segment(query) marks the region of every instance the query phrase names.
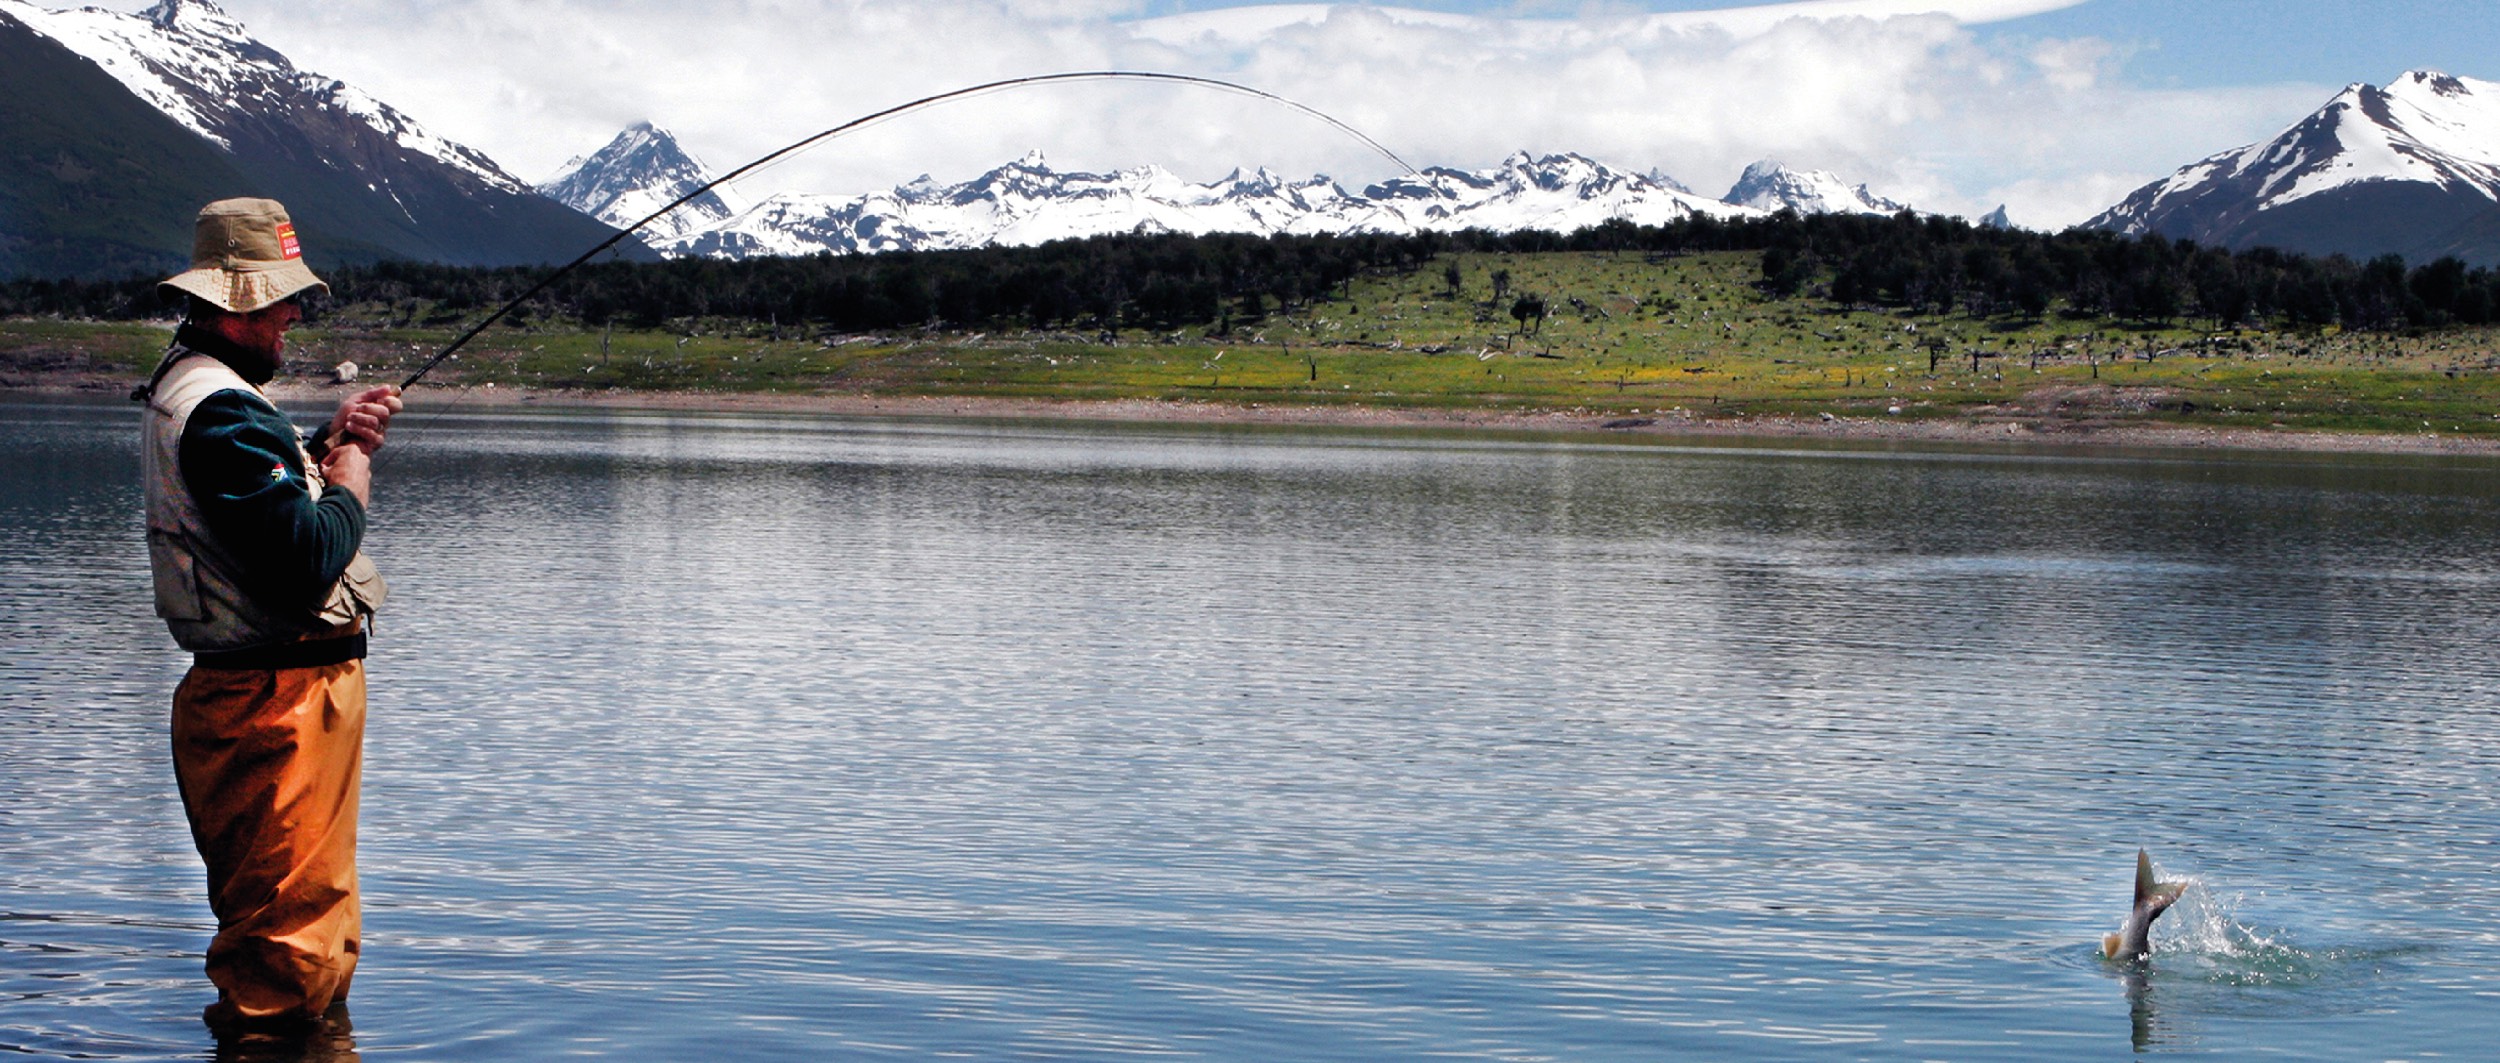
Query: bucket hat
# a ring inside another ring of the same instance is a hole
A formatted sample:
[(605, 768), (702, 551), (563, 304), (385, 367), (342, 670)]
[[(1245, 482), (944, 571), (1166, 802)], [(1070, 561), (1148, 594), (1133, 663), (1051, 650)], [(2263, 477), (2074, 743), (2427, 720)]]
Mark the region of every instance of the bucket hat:
[(282, 204), (269, 199), (239, 198), (215, 201), (202, 208), (197, 218), (191, 269), (161, 282), (159, 292), (185, 292), (231, 312), (251, 313), (312, 288), (327, 292), (329, 287), (306, 267), (291, 220)]

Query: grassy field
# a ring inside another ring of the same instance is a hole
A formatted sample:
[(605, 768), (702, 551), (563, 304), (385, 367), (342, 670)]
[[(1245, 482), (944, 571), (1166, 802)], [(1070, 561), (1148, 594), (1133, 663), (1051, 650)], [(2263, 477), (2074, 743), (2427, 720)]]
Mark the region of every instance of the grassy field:
[[(2141, 422), (2500, 436), (2500, 330), (2445, 330), (2416, 334), (2238, 331), (2136, 326), (2091, 319), (1911, 315), (1844, 308), (1811, 298), (1772, 300), (1758, 292), (1759, 256), (1747, 252), (1655, 259), (1629, 254), (1464, 255), (1459, 292), (1448, 290), (1443, 260), (1415, 273), (1364, 277), (1327, 302), (1223, 332), (948, 332), (822, 335), (744, 322), (682, 321), (661, 332), (619, 332), (549, 324), (496, 329), (437, 371), (431, 382), (534, 388), (1166, 399), (1242, 403), (1581, 410), (1627, 416), (1729, 417), (1759, 415)], [(294, 372), (319, 373), (342, 359), (361, 363), (369, 379), (398, 380), (456, 335), (457, 315), (347, 307), (294, 334)], [(163, 328), (36, 321), (0, 322), (0, 383), (74, 370), (139, 375), (163, 346)], [(1529, 330), (1507, 312), (1519, 294), (1542, 296), (1550, 316)], [(1492, 300), (1494, 272), (1508, 273), (1509, 297)]]

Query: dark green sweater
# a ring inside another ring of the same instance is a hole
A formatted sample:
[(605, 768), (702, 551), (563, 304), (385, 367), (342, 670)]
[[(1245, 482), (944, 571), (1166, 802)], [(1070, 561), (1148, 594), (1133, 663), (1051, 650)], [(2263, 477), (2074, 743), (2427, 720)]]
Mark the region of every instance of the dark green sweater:
[(366, 522), (363, 506), (350, 491), (333, 485), (312, 498), (295, 428), (285, 415), (259, 396), (236, 388), (212, 394), (195, 408), (185, 426), (179, 452), (182, 477), (216, 542), (244, 571), (240, 574), (245, 592), (271, 609), (318, 609), (358, 551)]

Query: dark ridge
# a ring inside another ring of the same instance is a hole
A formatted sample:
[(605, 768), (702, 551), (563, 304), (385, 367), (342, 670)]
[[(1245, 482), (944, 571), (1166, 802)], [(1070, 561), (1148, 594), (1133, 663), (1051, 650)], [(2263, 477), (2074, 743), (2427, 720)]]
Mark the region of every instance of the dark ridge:
[(187, 262), (193, 219), (202, 204), (218, 197), (252, 193), (259, 188), (209, 143), (134, 96), (102, 69), (5, 14), (0, 14), (0, 275), (90, 279), (178, 269)]
[[(254, 71), (236, 91), (250, 108), (212, 107), (230, 152), (157, 111), (96, 65), (16, 20), (0, 14), (0, 275), (95, 278), (178, 267), (188, 259), (192, 220), (202, 203), (248, 194), (282, 199), (305, 237), (306, 255), (316, 269), (402, 258), (481, 266), (562, 262), (616, 230), (529, 190), (509, 191), (378, 136), (331, 100), (342, 85), (298, 76), (274, 51), (250, 53), (278, 65), (275, 71)], [(160, 23), (175, 20), (186, 0), (169, 0), (150, 12)], [(627, 254), (656, 260), (639, 242), (629, 242)]]

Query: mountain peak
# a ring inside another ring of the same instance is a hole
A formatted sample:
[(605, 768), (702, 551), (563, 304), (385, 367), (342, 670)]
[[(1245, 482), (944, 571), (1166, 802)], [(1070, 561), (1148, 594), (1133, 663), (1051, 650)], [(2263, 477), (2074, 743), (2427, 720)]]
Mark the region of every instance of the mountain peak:
[(2390, 85), (2387, 91), (2390, 97), (2404, 102), (2443, 122), (2481, 127), (2500, 120), (2500, 84), (2426, 70), (2407, 72)]
[(171, 30), (191, 26), (214, 26), (240, 28), (240, 24), (210, 0), (162, 0), (141, 13), (140, 17), (163, 29)]
[[(638, 222), (712, 180), (706, 169), (664, 129), (647, 120), (628, 126), (596, 152), (569, 165), (561, 175), (538, 188), (541, 193), (579, 211), (620, 227)], [(655, 236), (669, 240), (725, 220), (737, 211), (716, 191), (701, 196), (651, 223)]]
[[(136, 14), (94, 6), (55, 11), (26, 0), (5, 0), (6, 18), (84, 59), (131, 97), (207, 143), (235, 168), (224, 187), (280, 192), (300, 225), (326, 234), (319, 253), (344, 259), (400, 257), (429, 261), (500, 264), (557, 260), (613, 231), (544, 201), (475, 150), (435, 135), (381, 101), (343, 82), (299, 69), (211, 0), (159, 0)], [(179, 205), (182, 232), (197, 203)], [(100, 138), (123, 132), (106, 127)]]
[(253, 38), (243, 24), (225, 12), (210, 0), (161, 0), (135, 17), (165, 37), (189, 40), (203, 49), (230, 53), (238, 58), (290, 72), (294, 69), (284, 56)]
[(1692, 194), (1692, 189), (1667, 173), (1661, 168), (1653, 167), (1643, 177), (1652, 184), (1675, 192), (1689, 195)]
[(1797, 171), (1774, 159), (1764, 159), (1749, 165), (1722, 201), (1733, 205), (1768, 211), (1791, 209), (1801, 214), (1893, 214), (1908, 207), (1873, 193), (1866, 184), (1851, 186), (1827, 170)]
[(2399, 80), (2399, 84), (2421, 85), (2437, 95), (2452, 97), (2468, 95), (2472, 92), (2464, 80), (2435, 71), (2425, 70), (2409, 71)]
[(1532, 168), (1549, 170), (1573, 168), (1605, 168), (1600, 164), (1575, 152), (1563, 152), (1534, 156), (1524, 150), (1516, 154), (1514, 158), (1525, 160), (1523, 168)]
[[(297, 69), (284, 55), (255, 39), (245, 27), (210, 0), (160, 0), (139, 15), (92, 6), (55, 12), (13, 0), (10, 11), (18, 20), (102, 67), (128, 90), (174, 120), (230, 152), (271, 136), (308, 136), (322, 143), (311, 152), (332, 173), (353, 167), (355, 158), (403, 154), (433, 159), (503, 192), (524, 195), (530, 190), (476, 151), (437, 137), (379, 101), (335, 80)], [(377, 184), (363, 191), (388, 197)]]
[(288, 64), (282, 55), (252, 37), (244, 25), (209, 0), (161, 0), (138, 17), (170, 36), (190, 38), (229, 50), (248, 60), (284, 66)]
[(2150, 232), (2228, 247), (2265, 245), (2315, 253), (2346, 253), (2360, 258), (2391, 252), (2417, 257), (2457, 253), (2484, 263), (2500, 259), (2500, 248), (2477, 243), (2467, 232), (2500, 201), (2500, 84), (2415, 69), (2382, 88), (2355, 82), (2274, 139), (2212, 156), (2138, 190), (2085, 225), (2133, 235)]

